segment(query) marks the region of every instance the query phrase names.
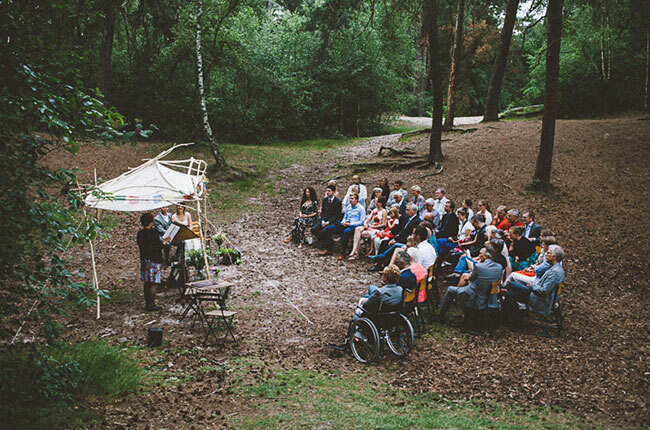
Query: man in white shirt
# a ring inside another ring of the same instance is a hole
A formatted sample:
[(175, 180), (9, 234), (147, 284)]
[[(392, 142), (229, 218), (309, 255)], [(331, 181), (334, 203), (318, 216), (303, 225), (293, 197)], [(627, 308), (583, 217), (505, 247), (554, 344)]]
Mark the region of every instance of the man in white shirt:
[(434, 194), (435, 197), (434, 202), (434, 209), (439, 213), (440, 217), (444, 216), (445, 212), (445, 205), (448, 200), (445, 196), (445, 190), (441, 188), (437, 188)]
[(357, 186), (358, 192), (358, 203), (365, 208), (366, 204), (367, 194), (367, 188), (362, 184), (359, 176), (355, 174), (352, 178), (353, 184), (349, 187), (345, 196), (343, 200), (343, 205), (344, 211), (349, 202), (351, 193), (353, 192), (353, 187)]
[(431, 265), (435, 264), (437, 258), (437, 254), (434, 247), (428, 242), (429, 232), (426, 227), (422, 225), (418, 225), (415, 229), (413, 234), (414, 242), (417, 243), (417, 252), (414, 257), (415, 261), (428, 270)]
[(493, 217), (491, 213), (489, 211), (488, 202), (485, 200), (479, 200), (478, 203), (478, 210), (477, 214), (481, 214), (485, 216), (486, 221), (484, 222), (488, 225), (492, 224)]

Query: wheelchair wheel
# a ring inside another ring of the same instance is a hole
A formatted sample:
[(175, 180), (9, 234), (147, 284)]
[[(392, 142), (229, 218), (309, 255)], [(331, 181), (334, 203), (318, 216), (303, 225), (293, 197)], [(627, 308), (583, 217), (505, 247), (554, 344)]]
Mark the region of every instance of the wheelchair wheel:
[(361, 363), (369, 363), (375, 360), (379, 355), (379, 334), (374, 324), (368, 319), (364, 317), (351, 321), (348, 331), (348, 340), (351, 351), (354, 357)]
[(403, 315), (399, 315), (399, 318), (395, 320), (395, 325), (387, 329), (386, 330), (386, 341), (390, 349), (395, 355), (400, 357), (408, 355), (412, 349), (414, 341), (414, 333), (413, 328), (408, 319)]

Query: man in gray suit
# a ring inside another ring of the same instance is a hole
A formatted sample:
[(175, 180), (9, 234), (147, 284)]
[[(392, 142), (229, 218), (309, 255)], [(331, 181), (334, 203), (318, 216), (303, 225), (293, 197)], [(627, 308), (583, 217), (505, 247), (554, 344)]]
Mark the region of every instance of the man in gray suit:
[[(171, 224), (171, 215), (168, 210), (168, 207), (162, 207), (159, 214), (154, 217), (154, 228), (158, 233), (160, 237), (161, 242), (163, 241), (162, 237)], [(169, 261), (169, 256), (170, 252), (171, 244), (165, 244), (163, 249), (164, 251), (164, 264), (167, 265)]]
[(552, 292), (557, 285), (564, 282), (565, 276), (561, 262), (564, 257), (564, 251), (559, 245), (550, 245), (546, 253), (545, 258), (550, 267), (541, 278), (536, 278), (529, 287), (519, 282), (515, 281), (510, 282), (508, 286), (509, 293), (513, 295), (516, 300), (528, 304), (529, 309), (541, 313), (545, 314), (551, 305)]
[[(439, 323), (444, 323), (446, 313), (454, 300), (462, 306), (466, 308), (482, 310), (486, 308), (489, 294), (492, 287), (492, 283), (500, 280), (502, 274), (503, 268), (495, 259), (497, 252), (489, 243), (486, 247), (481, 249), (479, 255), (479, 262), (475, 264), (470, 276), (467, 281), (459, 282), (458, 287), (449, 287), (446, 292), (441, 302), (439, 315), (437, 319)], [(461, 285), (468, 281), (468, 285)]]

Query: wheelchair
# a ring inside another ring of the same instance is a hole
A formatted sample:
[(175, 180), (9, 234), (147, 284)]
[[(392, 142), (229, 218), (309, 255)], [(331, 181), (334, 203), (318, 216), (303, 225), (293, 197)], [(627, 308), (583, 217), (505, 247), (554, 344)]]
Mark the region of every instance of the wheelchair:
[(382, 344), (386, 345), (395, 356), (402, 357), (408, 355), (412, 349), (414, 341), (414, 333), (413, 328), (407, 317), (399, 311), (370, 313), (358, 305), (361, 310), (361, 315), (353, 317), (349, 325), (347, 333), (347, 343), (351, 352), (355, 359), (362, 363), (369, 363), (381, 359), (380, 352)]

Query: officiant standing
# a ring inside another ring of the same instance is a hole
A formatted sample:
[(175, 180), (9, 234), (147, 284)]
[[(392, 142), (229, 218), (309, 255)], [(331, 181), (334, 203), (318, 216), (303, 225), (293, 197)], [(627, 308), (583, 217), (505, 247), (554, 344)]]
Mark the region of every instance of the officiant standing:
[(140, 253), (140, 263), (141, 279), (144, 283), (145, 311), (157, 311), (162, 309), (155, 304), (156, 290), (161, 281), (162, 261), (162, 250), (167, 243), (171, 238), (166, 238), (161, 242), (158, 232), (154, 228), (154, 216), (150, 213), (145, 213), (140, 217), (140, 221), (143, 228), (137, 232), (137, 241)]
[[(172, 216), (167, 207), (162, 207), (159, 214), (154, 218), (154, 226), (159, 235), (161, 242), (163, 242), (163, 236), (166, 231), (172, 223)], [(170, 252), (171, 244), (166, 244), (163, 249), (164, 251), (164, 264), (167, 265), (169, 264), (169, 256)]]

